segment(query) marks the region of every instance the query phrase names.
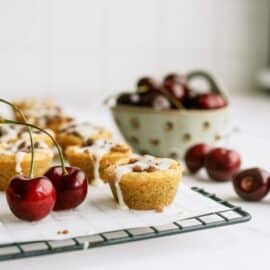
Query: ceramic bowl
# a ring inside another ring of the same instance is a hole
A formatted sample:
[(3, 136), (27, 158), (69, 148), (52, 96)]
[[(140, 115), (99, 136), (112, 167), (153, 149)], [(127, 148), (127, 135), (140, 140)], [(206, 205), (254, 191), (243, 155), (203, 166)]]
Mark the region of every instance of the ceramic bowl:
[[(191, 146), (197, 143), (206, 143), (210, 145), (214, 144), (222, 138), (225, 130), (227, 129), (229, 121), (229, 106), (220, 109), (210, 110), (189, 110), (185, 109), (179, 110), (172, 109), (168, 110), (155, 110), (151, 108), (130, 106), (118, 106), (111, 107), (112, 114), (119, 129), (126, 140), (132, 147), (136, 153), (149, 154), (161, 157), (169, 157), (177, 159), (182, 159), (187, 149)], [(200, 77), (207, 81), (210, 86), (211, 91), (217, 93), (221, 94), (227, 98), (219, 88), (211, 75), (203, 71), (194, 71), (187, 75), (189, 80)]]
[(169, 157), (178, 159), (182, 159), (187, 149), (194, 144), (202, 142), (212, 145), (222, 138), (222, 135), (228, 124), (229, 118), (229, 107), (215, 110), (171, 110), (157, 111), (150, 108), (143, 108), (127, 106), (116, 106), (111, 109), (114, 118), (123, 136), (136, 152), (143, 154), (146, 153), (161, 157)]

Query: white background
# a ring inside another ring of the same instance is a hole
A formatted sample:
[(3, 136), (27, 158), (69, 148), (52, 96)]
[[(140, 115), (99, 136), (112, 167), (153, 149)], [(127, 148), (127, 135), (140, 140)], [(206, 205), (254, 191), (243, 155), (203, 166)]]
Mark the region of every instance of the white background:
[(148, 74), (161, 78), (168, 71), (185, 72), (194, 68), (205, 68), (217, 75), (224, 83), (230, 92), (247, 91), (253, 89), (255, 73), (267, 63), (270, 17), (270, 5), (269, 0), (110, 0), (0, 0), (0, 93), (2, 97), (11, 98), (48, 96), (81, 104), (87, 104), (98, 93), (103, 96), (113, 92), (132, 88), (136, 79), (141, 75)]

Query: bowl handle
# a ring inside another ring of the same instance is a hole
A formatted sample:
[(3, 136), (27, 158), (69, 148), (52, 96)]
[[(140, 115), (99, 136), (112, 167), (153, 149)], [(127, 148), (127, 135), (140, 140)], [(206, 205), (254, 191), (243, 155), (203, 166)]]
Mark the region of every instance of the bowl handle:
[(210, 91), (214, 93), (222, 95), (226, 97), (228, 97), (227, 96), (224, 91), (222, 91), (220, 87), (218, 85), (214, 76), (207, 72), (203, 70), (196, 70), (189, 72), (187, 75), (187, 80), (189, 83), (192, 79), (197, 78), (201, 78), (205, 80), (209, 85), (210, 87)]

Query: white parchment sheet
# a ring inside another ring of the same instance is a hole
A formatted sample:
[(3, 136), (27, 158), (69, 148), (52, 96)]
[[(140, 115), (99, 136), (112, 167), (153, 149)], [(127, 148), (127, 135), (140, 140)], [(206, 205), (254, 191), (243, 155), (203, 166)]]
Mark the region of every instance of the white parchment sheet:
[(5, 194), (0, 192), (0, 244), (17, 242), (47, 240), (57, 240), (111, 231), (116, 230), (139, 227), (164, 225), (178, 220), (217, 211), (226, 210), (227, 208), (219, 204), (214, 201), (199, 194), (182, 185), (180, 187), (174, 203), (163, 212), (124, 210), (119, 209), (114, 201), (109, 186), (105, 185), (98, 188), (89, 186), (88, 197), (82, 205), (74, 210), (54, 212), (44, 219), (38, 222), (25, 222), (18, 219), (11, 213), (6, 202)]

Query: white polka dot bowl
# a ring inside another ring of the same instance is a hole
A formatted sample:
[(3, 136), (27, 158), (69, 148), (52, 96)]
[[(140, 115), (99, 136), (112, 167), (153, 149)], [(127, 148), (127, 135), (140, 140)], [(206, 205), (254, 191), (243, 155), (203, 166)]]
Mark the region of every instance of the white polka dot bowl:
[[(151, 108), (119, 105), (111, 108), (112, 114), (119, 129), (128, 143), (133, 147), (134, 151), (142, 154), (146, 153), (161, 157), (169, 157), (177, 159), (183, 159), (185, 153), (188, 148), (197, 143), (205, 143), (213, 145), (223, 138), (228, 130), (229, 122), (229, 105), (223, 108), (212, 110), (191, 110), (185, 109), (177, 110), (173, 109), (165, 110), (156, 110)], [(226, 94), (221, 91), (212, 75), (207, 72), (200, 70), (188, 73), (187, 78), (189, 83), (194, 79), (203, 79), (209, 85), (210, 91), (223, 95), (227, 99)]]
[(161, 157), (169, 157), (178, 159), (182, 159), (187, 149), (194, 144), (203, 142), (212, 145), (221, 139), (228, 124), (229, 118), (229, 108), (227, 107), (221, 109), (211, 110), (166, 110), (158, 111), (150, 108), (146, 108), (126, 106), (116, 106), (111, 108), (114, 119), (126, 141), (133, 147), (134, 151), (142, 154), (146, 153)]

